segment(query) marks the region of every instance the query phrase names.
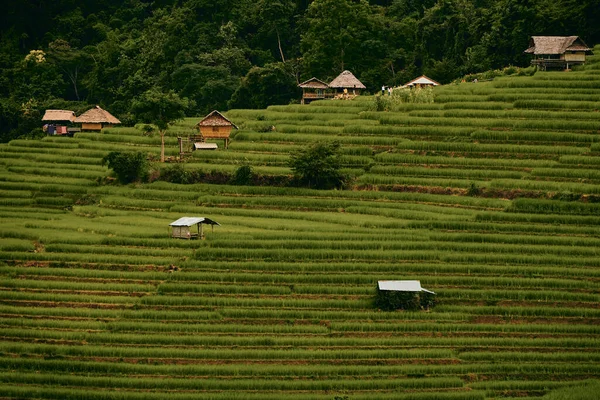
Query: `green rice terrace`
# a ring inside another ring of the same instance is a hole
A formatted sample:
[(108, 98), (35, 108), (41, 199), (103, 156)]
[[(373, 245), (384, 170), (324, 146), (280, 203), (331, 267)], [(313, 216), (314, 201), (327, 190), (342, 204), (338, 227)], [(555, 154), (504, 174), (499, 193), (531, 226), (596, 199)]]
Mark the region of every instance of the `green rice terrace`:
[[(140, 151), (159, 156), (160, 136), (145, 136), (135, 127), (32, 140), (15, 140), (0, 147), (0, 398), (79, 399), (413, 399), (469, 400), (509, 398), (538, 399), (558, 393), (598, 390), (600, 368), (600, 47), (584, 68), (569, 72), (539, 72), (531, 76), (503, 76), (487, 82), (452, 84), (434, 89), (434, 103), (406, 103), (391, 112), (374, 111), (374, 97), (314, 102), (309, 105), (272, 106), (265, 110), (231, 110), (225, 115), (239, 126), (227, 150), (192, 152), (183, 168), (230, 174), (245, 163), (258, 174), (273, 177), (290, 175), (289, 153), (319, 141), (340, 142), (344, 172), (353, 176), (352, 190), (317, 190), (270, 185), (176, 184), (158, 180), (145, 184), (119, 185), (111, 181), (102, 160), (111, 151)], [(380, 311), (373, 305), (377, 280), (417, 280), (437, 294), (437, 305), (428, 311)], [(183, 216), (206, 216), (222, 224), (205, 230), (206, 240), (171, 239), (169, 223)], [(167, 131), (167, 156), (178, 158), (177, 136), (188, 135), (199, 118), (189, 118)]]

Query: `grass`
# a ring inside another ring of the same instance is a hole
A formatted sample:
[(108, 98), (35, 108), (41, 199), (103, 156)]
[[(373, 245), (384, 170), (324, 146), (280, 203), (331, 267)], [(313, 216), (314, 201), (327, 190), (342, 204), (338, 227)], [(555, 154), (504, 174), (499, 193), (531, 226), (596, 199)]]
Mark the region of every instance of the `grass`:
[[(546, 395), (586, 391), (600, 375), (598, 344), (600, 253), (598, 112), (599, 70), (595, 61), (583, 70), (436, 87), (435, 103), (402, 105), (396, 112), (373, 112), (374, 97), (364, 95), (353, 101), (320, 101), (306, 105), (273, 106), (265, 110), (229, 110), (226, 115), (242, 129), (233, 135), (230, 148), (185, 155), (184, 169), (231, 173), (244, 162), (258, 174), (289, 175), (289, 154), (317, 141), (340, 141), (343, 168), (351, 168), (353, 179), (344, 190), (318, 190), (296, 187), (219, 185), (206, 183), (183, 185), (159, 181), (124, 186), (106, 183), (111, 172), (100, 162), (109, 151), (143, 150), (153, 161), (159, 152), (159, 136), (144, 136), (138, 128), (112, 128), (100, 134), (81, 133), (72, 138), (47, 137), (39, 141), (15, 140), (0, 149), (0, 397), (52, 399), (335, 399), (484, 400), (498, 398), (542, 399)], [(382, 312), (373, 306), (377, 280), (416, 280), (437, 293), (437, 305), (428, 311)], [(213, 229), (205, 228), (205, 240), (171, 240), (169, 223), (183, 216), (206, 216), (221, 223)], [(167, 155), (178, 156), (176, 136), (189, 134), (199, 118), (187, 118), (167, 131)]]

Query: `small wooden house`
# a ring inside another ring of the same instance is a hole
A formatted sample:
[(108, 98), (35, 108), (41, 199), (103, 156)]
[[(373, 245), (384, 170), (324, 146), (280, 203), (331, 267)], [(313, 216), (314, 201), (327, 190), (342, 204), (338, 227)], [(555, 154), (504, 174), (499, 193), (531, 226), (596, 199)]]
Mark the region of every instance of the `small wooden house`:
[(378, 281), (376, 303), (377, 307), (383, 310), (391, 311), (400, 309), (411, 310), (428, 309), (435, 304), (434, 292), (421, 287), (420, 281), (414, 280), (403, 280), (399, 281)]
[(73, 130), (70, 126), (74, 121), (76, 117), (74, 112), (69, 110), (46, 110), (44, 116), (42, 117), (42, 121), (45, 122), (44, 131), (51, 135), (65, 135), (73, 132)]
[(523, 52), (534, 56), (530, 63), (537, 66), (543, 70), (567, 70), (576, 65), (580, 65), (585, 63), (586, 55), (593, 54), (591, 49), (577, 36), (531, 36), (529, 44), (529, 48)]
[[(203, 239), (204, 235), (202, 227), (203, 224), (207, 224), (211, 225), (214, 230), (214, 225), (221, 225), (215, 221), (208, 218), (202, 217), (183, 217), (179, 219), (168, 225), (172, 227), (172, 238), (189, 239)], [(196, 226), (195, 232), (193, 227)]]
[(354, 95), (359, 95), (361, 90), (366, 89), (366, 86), (361, 82), (349, 71), (345, 70), (333, 80), (329, 83), (329, 87), (337, 93), (349, 94)]
[(99, 106), (96, 107), (89, 110), (79, 116), (75, 118), (74, 123), (82, 123), (81, 129), (91, 131), (101, 131), (104, 127), (116, 124), (120, 124), (121, 122), (111, 114), (107, 111), (103, 109)]
[(439, 86), (440, 84), (432, 79), (427, 77), (423, 75), (410, 81), (404, 85), (400, 87), (404, 88), (419, 88), (430, 87)]
[(301, 103), (303, 104), (307, 104), (314, 100), (318, 100), (333, 97), (328, 84), (314, 77), (298, 85), (303, 91)]
[(199, 129), (202, 139), (223, 139), (225, 142), (225, 148), (228, 148), (229, 139), (232, 128), (239, 129), (236, 125), (216, 110), (209, 114), (196, 125)]

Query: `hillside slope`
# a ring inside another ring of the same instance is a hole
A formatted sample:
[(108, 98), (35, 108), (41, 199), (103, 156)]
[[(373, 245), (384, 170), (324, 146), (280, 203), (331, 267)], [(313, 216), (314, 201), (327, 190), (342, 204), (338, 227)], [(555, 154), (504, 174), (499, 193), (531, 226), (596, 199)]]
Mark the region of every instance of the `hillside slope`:
[[(553, 389), (585, 385), (587, 380), (600, 378), (600, 212), (600, 57), (596, 55), (584, 69), (567, 73), (544, 73), (436, 88), (433, 104), (408, 104), (393, 112), (371, 112), (373, 98), (271, 107), (265, 110), (232, 110), (226, 115), (241, 127), (227, 150), (193, 153), (184, 168), (230, 173), (245, 162), (262, 175), (287, 175), (289, 152), (316, 141), (340, 141), (346, 170), (355, 177), (354, 190), (328, 191), (269, 186), (235, 186), (201, 183), (184, 185), (161, 182), (124, 186), (101, 184), (110, 173), (100, 160), (112, 150), (138, 150), (158, 155), (160, 138), (143, 136), (136, 128), (107, 129), (103, 134), (80, 134), (73, 138), (48, 137), (40, 141), (16, 140), (0, 148), (0, 397), (54, 399), (446, 399), (539, 398)], [(381, 312), (373, 306), (377, 280), (416, 279), (437, 293), (438, 305), (427, 312)], [(221, 223), (201, 241), (171, 240), (168, 224), (183, 216), (207, 216)], [(176, 155), (176, 136), (188, 133), (197, 120), (187, 120), (169, 131), (168, 154)]]

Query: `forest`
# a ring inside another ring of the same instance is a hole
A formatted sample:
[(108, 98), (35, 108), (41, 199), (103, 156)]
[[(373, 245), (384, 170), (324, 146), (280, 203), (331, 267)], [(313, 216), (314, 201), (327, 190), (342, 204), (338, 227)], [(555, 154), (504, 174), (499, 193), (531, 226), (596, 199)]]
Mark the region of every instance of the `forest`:
[(578, 35), (590, 46), (600, 42), (600, 0), (594, 0), (270, 0), (103, 0), (80, 2), (72, 0), (8, 0), (0, 4), (0, 143), (19, 137), (33, 137), (41, 132), (40, 121), (45, 109), (70, 109), (78, 114), (97, 104), (107, 109), (127, 125), (141, 121), (134, 105), (150, 93), (168, 93), (183, 100), (188, 116), (205, 114), (214, 109), (257, 108), (297, 101), (299, 94), (297, 84), (314, 76), (327, 82), (345, 69), (351, 70), (372, 92), (382, 85), (399, 85), (423, 73), (444, 84), (463, 75), (511, 65), (526, 66), (529, 59), (523, 54), (531, 35)]

